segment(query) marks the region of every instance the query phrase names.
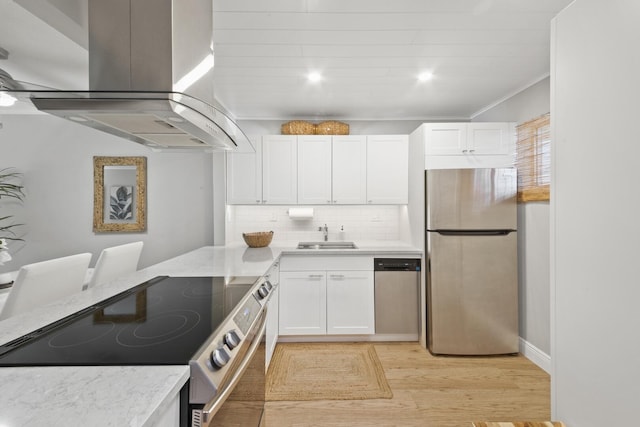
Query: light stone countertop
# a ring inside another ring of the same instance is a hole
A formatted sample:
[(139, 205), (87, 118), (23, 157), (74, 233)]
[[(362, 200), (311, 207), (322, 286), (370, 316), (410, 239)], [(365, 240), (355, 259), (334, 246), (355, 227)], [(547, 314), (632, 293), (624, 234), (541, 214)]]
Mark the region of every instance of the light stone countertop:
[(420, 258), (422, 254), (422, 250), (408, 244), (397, 241), (355, 241), (357, 249), (296, 249), (298, 242), (275, 243), (276, 247), (280, 249), (282, 255), (315, 255), (319, 254), (330, 255), (365, 255), (402, 257), (411, 258)]
[[(163, 410), (189, 379), (189, 366), (109, 366), (0, 368), (0, 427), (11, 427), (44, 424), (50, 427), (65, 426), (121, 426), (140, 427), (153, 426), (162, 415)], [(3, 344), (112, 296), (159, 275), (180, 276), (262, 276), (280, 255), (311, 254), (390, 254), (398, 256), (419, 257), (422, 251), (397, 242), (358, 244), (359, 250), (295, 250), (297, 242), (272, 244), (266, 248), (248, 248), (242, 243), (216, 247), (204, 247), (141, 270), (129, 276), (88, 290), (0, 322), (0, 344)]]

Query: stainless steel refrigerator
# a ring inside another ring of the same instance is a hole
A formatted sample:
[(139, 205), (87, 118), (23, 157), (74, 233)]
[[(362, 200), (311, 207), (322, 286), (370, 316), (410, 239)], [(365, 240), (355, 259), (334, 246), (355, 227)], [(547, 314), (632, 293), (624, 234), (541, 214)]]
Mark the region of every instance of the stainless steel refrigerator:
[(516, 169), (512, 168), (488, 169), (443, 169), (426, 171), (426, 190), (427, 314), (427, 340), (429, 351), (434, 354), (451, 355), (484, 355), (517, 353), (519, 344), (518, 312)]

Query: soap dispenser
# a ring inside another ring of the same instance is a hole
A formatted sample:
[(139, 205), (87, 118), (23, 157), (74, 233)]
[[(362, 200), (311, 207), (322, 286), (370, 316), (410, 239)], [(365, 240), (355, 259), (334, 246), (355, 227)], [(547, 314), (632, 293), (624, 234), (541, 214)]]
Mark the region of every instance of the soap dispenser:
[(344, 227), (345, 226), (341, 225), (338, 235), (338, 240), (343, 241), (345, 240), (345, 234)]

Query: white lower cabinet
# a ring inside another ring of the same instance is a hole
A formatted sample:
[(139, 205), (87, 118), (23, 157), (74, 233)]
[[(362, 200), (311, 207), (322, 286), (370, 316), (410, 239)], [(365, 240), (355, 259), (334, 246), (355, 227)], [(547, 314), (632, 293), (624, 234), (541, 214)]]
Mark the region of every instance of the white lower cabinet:
[(326, 275), (324, 271), (310, 271), (306, 272), (280, 272), (280, 298), (279, 335), (319, 335), (326, 334)]
[(278, 326), (279, 318), (279, 287), (276, 287), (273, 291), (267, 307), (266, 331), (265, 344), (266, 342), (265, 365), (265, 369), (268, 369), (272, 357), (277, 343), (279, 324)]
[(375, 325), (374, 302), (373, 271), (329, 271), (327, 275), (326, 289), (327, 311), (327, 334), (373, 334)]
[[(280, 271), (279, 335), (325, 335), (354, 334), (375, 334), (373, 261), (357, 261), (352, 268), (363, 268), (357, 264), (367, 263), (367, 269), (347, 269), (348, 257), (342, 257), (335, 265), (343, 268), (334, 270), (304, 269), (304, 262), (294, 262), (296, 271)], [(318, 257), (310, 261), (310, 267), (317, 267), (324, 265), (330, 267), (333, 262), (325, 257)], [(290, 264), (283, 260), (282, 265)]]
[(279, 318), (279, 281), (279, 261), (275, 261), (268, 271), (265, 275), (265, 280), (270, 282), (273, 287), (267, 307), (267, 311), (265, 341), (266, 345), (265, 352), (265, 370), (268, 368), (278, 340)]

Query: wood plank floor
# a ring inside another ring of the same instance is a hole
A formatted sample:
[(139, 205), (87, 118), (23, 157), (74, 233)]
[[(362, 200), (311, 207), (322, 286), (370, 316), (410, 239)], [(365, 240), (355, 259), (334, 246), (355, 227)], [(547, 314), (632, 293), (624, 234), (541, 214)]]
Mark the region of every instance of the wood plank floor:
[(522, 356), (488, 357), (434, 357), (417, 343), (375, 343), (375, 347), (394, 395), (392, 399), (338, 401), (266, 402), (264, 422), (266, 427), (339, 426), (410, 426), (433, 427), (470, 427), (472, 421), (541, 421), (550, 419), (550, 379), (547, 373)]

